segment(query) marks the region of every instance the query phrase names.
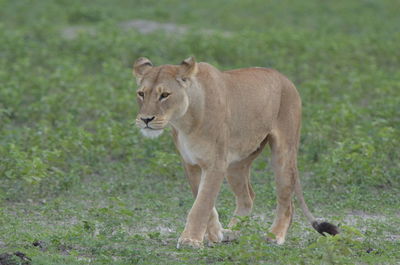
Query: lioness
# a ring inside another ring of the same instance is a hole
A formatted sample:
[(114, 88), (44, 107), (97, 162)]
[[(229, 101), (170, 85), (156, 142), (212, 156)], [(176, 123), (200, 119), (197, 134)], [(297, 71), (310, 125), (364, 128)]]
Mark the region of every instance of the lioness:
[(250, 168), (253, 161), (268, 143), (272, 151), (277, 193), (277, 203), (276, 216), (270, 231), (275, 235), (274, 241), (278, 244), (283, 244), (292, 219), (293, 210), (292, 193), (296, 194), (303, 212), (314, 228), (322, 234), (326, 232), (333, 235), (338, 233), (337, 227), (325, 222), (320, 224), (310, 212), (304, 200), (298, 175), (297, 162), (301, 120), (301, 99), (295, 87), (285, 76), (274, 70), (259, 67), (225, 71), (221, 71), (207, 63), (197, 63), (193, 57), (186, 59), (179, 65), (164, 65), (155, 67), (148, 58), (141, 57), (134, 63), (133, 72), (137, 79), (137, 99), (140, 109), (136, 119), (136, 124), (144, 135), (151, 138), (159, 136), (167, 125), (171, 125), (174, 142), (183, 160), (183, 165), (195, 199), (194, 203), (188, 215), (185, 228), (178, 241), (178, 247), (184, 245), (201, 248), (205, 236), (209, 242), (219, 242), (232, 239), (234, 234), (229, 230), (223, 229), (219, 221), (215, 203), (221, 184), (226, 177), (236, 197), (236, 208), (229, 227), (233, 226), (237, 221), (236, 216), (245, 216), (250, 214), (255, 194), (250, 183)]

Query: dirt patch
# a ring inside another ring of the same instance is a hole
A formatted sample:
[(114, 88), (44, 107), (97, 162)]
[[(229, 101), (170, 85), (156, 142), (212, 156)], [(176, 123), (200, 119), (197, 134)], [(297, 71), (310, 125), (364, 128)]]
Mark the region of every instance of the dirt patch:
[[(174, 23), (161, 23), (156, 21), (136, 19), (137, 20), (131, 20), (122, 22), (118, 24), (118, 27), (123, 30), (127, 30), (134, 29), (143, 34), (149, 34), (159, 30), (172, 34), (182, 34), (187, 32), (187, 28), (183, 26), (178, 25)], [(94, 26), (88, 26), (79, 25), (75, 26), (65, 27), (61, 32), (61, 35), (63, 38), (71, 40), (77, 38), (81, 34), (86, 34), (95, 35), (96, 31)]]
[(182, 34), (187, 32), (187, 28), (184, 26), (178, 25), (174, 23), (161, 23), (153, 21), (147, 20), (143, 20), (139, 19), (137, 20), (133, 20), (122, 22), (118, 25), (124, 30), (135, 29), (141, 33), (144, 34), (149, 34), (158, 30), (160, 30), (164, 31), (168, 33), (173, 33)]
[(136, 228), (133, 230), (129, 229), (129, 231), (127, 231), (130, 235), (141, 234), (158, 233), (162, 235), (165, 235), (170, 234), (175, 232), (176, 230), (172, 228), (160, 225), (153, 227), (142, 227)]
[(354, 211), (349, 212), (345, 218), (344, 219), (345, 223), (349, 225), (355, 225), (362, 220), (372, 220), (380, 222), (385, 222), (387, 221), (387, 217), (385, 215), (369, 214), (362, 211), (356, 210), (352, 210)]
[[(122, 30), (129, 30), (133, 29), (137, 31), (142, 34), (149, 34), (158, 31), (163, 31), (169, 34), (184, 34), (188, 32), (189, 28), (185, 26), (176, 24), (175, 23), (165, 22), (164, 23), (148, 20), (138, 19), (131, 20), (120, 22), (117, 26)], [(81, 34), (95, 35), (96, 31), (95, 26), (75, 25), (77, 26), (73, 26), (67, 27), (61, 30), (61, 36), (65, 39), (72, 40), (76, 38)], [(215, 30), (207, 29), (203, 29), (199, 31), (204, 34), (211, 34), (216, 32)], [(233, 34), (229, 32), (224, 31), (220, 33), (224, 36), (229, 36)]]
[[(371, 221), (375, 223), (386, 223), (390, 222), (390, 218), (384, 215), (376, 214), (370, 214), (362, 211), (356, 210), (352, 210), (354, 211), (349, 212), (344, 219), (344, 223), (347, 225), (353, 226), (360, 230), (363, 233), (370, 229), (367, 224), (368, 222), (366, 221)], [(400, 235), (396, 234), (392, 234), (386, 233), (385, 238), (389, 241), (400, 241)]]

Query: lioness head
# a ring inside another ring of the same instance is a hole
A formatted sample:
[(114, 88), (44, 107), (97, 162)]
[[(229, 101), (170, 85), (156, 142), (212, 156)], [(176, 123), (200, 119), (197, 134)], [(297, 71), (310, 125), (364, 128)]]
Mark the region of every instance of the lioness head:
[(137, 101), (140, 109), (136, 119), (136, 124), (141, 130), (144, 136), (154, 138), (159, 136), (170, 121), (177, 120), (185, 114), (189, 105), (189, 100), (187, 90), (192, 84), (193, 79), (197, 71), (197, 65), (193, 57), (188, 58), (179, 65), (164, 65), (155, 67), (148, 58), (141, 57), (134, 62), (133, 72), (137, 79), (138, 88), (137, 91)]

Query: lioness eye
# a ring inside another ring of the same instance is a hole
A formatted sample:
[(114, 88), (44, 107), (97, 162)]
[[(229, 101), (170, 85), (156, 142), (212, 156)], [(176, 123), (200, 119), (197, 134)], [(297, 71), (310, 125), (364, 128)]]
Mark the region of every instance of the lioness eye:
[(138, 95), (143, 98), (144, 96), (144, 92), (140, 91), (139, 90)]
[(160, 100), (167, 98), (167, 97), (171, 94), (167, 92), (163, 92), (160, 96)]

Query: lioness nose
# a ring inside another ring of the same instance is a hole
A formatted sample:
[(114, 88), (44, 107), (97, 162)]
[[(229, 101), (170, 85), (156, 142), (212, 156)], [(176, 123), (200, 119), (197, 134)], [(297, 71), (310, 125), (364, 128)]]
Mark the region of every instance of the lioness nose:
[(150, 121), (154, 120), (155, 116), (153, 116), (149, 118), (141, 118), (143, 117), (139, 118), (147, 125)]

